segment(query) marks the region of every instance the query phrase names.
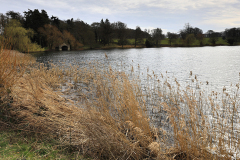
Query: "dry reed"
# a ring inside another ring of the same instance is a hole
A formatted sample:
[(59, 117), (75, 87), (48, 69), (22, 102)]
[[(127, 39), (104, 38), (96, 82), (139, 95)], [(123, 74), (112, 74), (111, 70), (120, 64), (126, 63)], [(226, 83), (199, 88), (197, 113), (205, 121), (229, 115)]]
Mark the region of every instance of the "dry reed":
[[(147, 158), (158, 159), (222, 159), (239, 158), (239, 134), (238, 129), (239, 119), (238, 84), (235, 94), (229, 95), (224, 88), (222, 96), (214, 92), (210, 95), (206, 95), (196, 77), (191, 80), (189, 87), (182, 89), (177, 80), (172, 81), (168, 78), (148, 73), (147, 82), (148, 86), (142, 87), (137, 75), (134, 75), (134, 68), (129, 69), (133, 72), (129, 75), (124, 72), (120, 72), (113, 69), (106, 63), (107, 67), (97, 63), (91, 63), (86, 67), (75, 66), (61, 67), (52, 65), (49, 69), (42, 64), (35, 64), (31, 57), (18, 53), (13, 55), (11, 51), (1, 50), (0, 62), (1, 82), (1, 100), (6, 95), (11, 96), (13, 101), (7, 109), (3, 113), (3, 106), (1, 109), (2, 113), (15, 121), (4, 120), (0, 120), (1, 122), (22, 130), (49, 135), (58, 139), (61, 145), (68, 145), (73, 146), (79, 150), (84, 154), (99, 159), (143, 159)], [(67, 98), (72, 98), (74, 102), (63, 97), (59, 90), (63, 92)]]

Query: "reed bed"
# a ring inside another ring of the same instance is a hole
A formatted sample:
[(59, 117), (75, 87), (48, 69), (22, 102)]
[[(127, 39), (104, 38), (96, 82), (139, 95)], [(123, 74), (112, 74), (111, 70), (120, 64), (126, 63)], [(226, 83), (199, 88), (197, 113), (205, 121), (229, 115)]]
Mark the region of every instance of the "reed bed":
[(42, 64), (36, 64), (31, 57), (27, 58), (21, 54), (10, 57), (12, 51), (1, 50), (1, 62), (1, 112), (6, 118), (0, 119), (0, 123), (19, 129), (47, 136), (59, 140), (59, 146), (70, 146), (84, 155), (90, 156), (94, 159), (239, 159), (239, 98), (239, 87), (238, 83), (232, 90), (224, 88), (222, 93), (207, 92), (202, 89), (202, 84), (190, 73), (191, 80), (186, 88), (181, 86), (176, 79), (157, 75), (149, 72), (146, 79), (147, 83), (144, 87), (139, 79), (141, 73), (130, 67), (131, 72), (128, 74), (120, 69), (113, 69), (109, 64), (89, 63), (87, 68), (80, 64), (75, 66), (66, 66), (63, 62), (60, 66), (52, 65), (48, 68)]

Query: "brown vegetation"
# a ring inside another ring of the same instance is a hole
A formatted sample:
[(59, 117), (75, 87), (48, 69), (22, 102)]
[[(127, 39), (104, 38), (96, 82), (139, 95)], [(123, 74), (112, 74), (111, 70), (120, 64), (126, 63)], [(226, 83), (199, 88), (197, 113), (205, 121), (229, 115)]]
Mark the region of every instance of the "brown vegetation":
[[(142, 90), (138, 77), (134, 75), (133, 67), (132, 74), (128, 75), (123, 72), (116, 71), (106, 64), (90, 63), (88, 68), (81, 68), (80, 66), (58, 67), (53, 65), (49, 70), (41, 64), (37, 64), (31, 56), (7, 50), (1, 50), (0, 55), (0, 85), (1, 92), (0, 113), (3, 115), (0, 122), (6, 126), (25, 131), (48, 136), (59, 140), (61, 145), (70, 146), (95, 159), (209, 159), (228, 159), (239, 156), (232, 152), (239, 152), (239, 135), (235, 126), (239, 123), (237, 119), (237, 111), (239, 107), (236, 96), (227, 95), (226, 90), (223, 91), (222, 102), (217, 101), (219, 94), (214, 93), (207, 98), (202, 90), (194, 89), (194, 87), (199, 88), (200, 83), (198, 82), (197, 77), (193, 78), (190, 86), (183, 90), (176, 79), (173, 84), (167, 79), (149, 73), (147, 78), (149, 86), (146, 86), (145, 91)], [(59, 89), (66, 95), (74, 95), (74, 101), (68, 100), (62, 97)], [(209, 119), (210, 115), (214, 118)]]

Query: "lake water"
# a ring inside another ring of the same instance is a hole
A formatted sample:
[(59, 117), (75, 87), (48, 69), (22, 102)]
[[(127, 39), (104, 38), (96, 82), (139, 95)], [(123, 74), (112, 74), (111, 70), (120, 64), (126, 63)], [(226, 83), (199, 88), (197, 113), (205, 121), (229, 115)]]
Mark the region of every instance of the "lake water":
[[(52, 61), (53, 63), (66, 62), (67, 65), (71, 64), (73, 65), (79, 62), (94, 61), (96, 60), (101, 63), (107, 63), (117, 70), (124, 70), (129, 73), (132, 65), (136, 71), (139, 65), (140, 67), (137, 72), (141, 72), (143, 76), (141, 78), (143, 82), (146, 78), (147, 70), (151, 74), (153, 70), (156, 75), (160, 76), (161, 74), (176, 78), (180, 82), (181, 86), (186, 86), (192, 78), (189, 75), (191, 70), (194, 76), (196, 75), (198, 80), (202, 82), (204, 89), (208, 87), (208, 90), (221, 91), (224, 86), (228, 89), (232, 85), (239, 83), (240, 73), (240, 46), (220, 46), (216, 47), (195, 47), (189, 48), (185, 47), (173, 48), (168, 47), (156, 48), (128, 49), (97, 50), (73, 51), (62, 51), (46, 52), (42, 54), (36, 54), (37, 60), (38, 62), (45, 63)], [(118, 67), (120, 63), (124, 67)], [(106, 60), (105, 54), (109, 57)]]

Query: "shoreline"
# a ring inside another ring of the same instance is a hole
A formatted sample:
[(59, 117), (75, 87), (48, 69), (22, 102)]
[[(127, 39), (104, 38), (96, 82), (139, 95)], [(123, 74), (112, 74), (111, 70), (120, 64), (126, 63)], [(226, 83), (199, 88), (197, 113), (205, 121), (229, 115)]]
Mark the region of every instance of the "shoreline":
[[(207, 45), (199, 46), (201, 45), (187, 46), (179, 45), (175, 45), (169, 46), (171, 45), (162, 45), (158, 47), (152, 47), (140, 46), (134, 47), (136, 46), (126, 45), (122, 47), (123, 46), (106, 46), (108, 45), (98, 48), (100, 47), (94, 48), (84, 48), (69, 50), (71, 51), (75, 51), (92, 50), (103, 50), (120, 49), (135, 49), (152, 48), (160, 48), (164, 47), (175, 48), (185, 48), (202, 47), (210, 47), (227, 46), (240, 46), (240, 45), (228, 45), (222, 44), (219, 44), (215, 45)], [(28, 52), (31, 53), (43, 52), (54, 51), (59, 51), (57, 50), (44, 50), (46, 51), (42, 51)]]

